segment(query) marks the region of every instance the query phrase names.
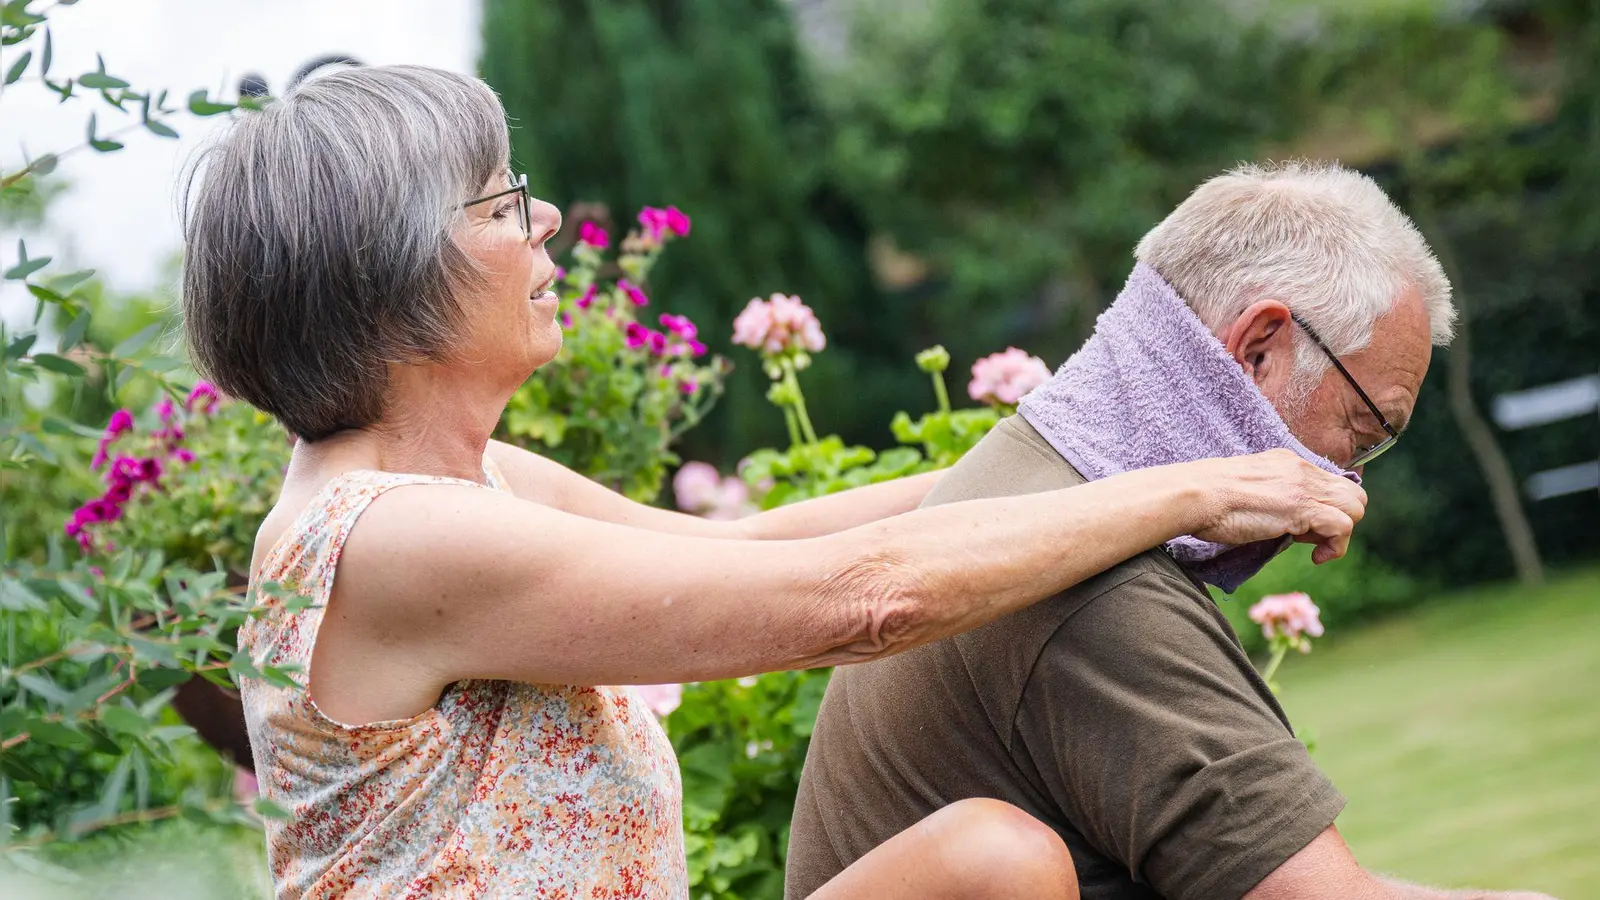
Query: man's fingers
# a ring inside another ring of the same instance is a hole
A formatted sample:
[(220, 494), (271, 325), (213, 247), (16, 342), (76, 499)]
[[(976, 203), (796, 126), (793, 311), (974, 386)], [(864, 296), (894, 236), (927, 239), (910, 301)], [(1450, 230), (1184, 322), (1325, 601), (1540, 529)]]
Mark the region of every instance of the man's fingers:
[(1295, 537), (1297, 541), (1316, 545), (1313, 551), (1313, 563), (1321, 564), (1344, 556), (1348, 549), (1349, 540), (1356, 520), (1336, 505), (1323, 505), (1313, 514), (1308, 531)]

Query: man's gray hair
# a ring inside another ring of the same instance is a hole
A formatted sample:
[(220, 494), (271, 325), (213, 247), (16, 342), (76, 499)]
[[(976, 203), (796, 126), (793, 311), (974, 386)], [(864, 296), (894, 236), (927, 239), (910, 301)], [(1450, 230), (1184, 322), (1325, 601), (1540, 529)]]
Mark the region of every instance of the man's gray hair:
[(494, 92), (477, 78), (420, 66), (346, 68), (308, 81), (258, 112), (242, 112), (223, 137), (199, 159), (185, 194), (183, 297), (186, 335), (197, 367), (224, 391), (276, 416), (289, 431), (309, 441), (372, 424), (382, 417), (388, 365), (449, 358), (463, 326), (457, 291), (480, 282), (483, 275), (450, 235), (464, 214), (460, 206), (508, 164), (509, 148), (504, 110)]
[[(1422, 235), (1371, 178), (1334, 164), (1297, 161), (1267, 166), (1245, 165), (1206, 182), (1139, 242), (1134, 256), (1157, 270), (1178, 291), (1208, 328), (1219, 330), (1259, 299), (1279, 299), (1312, 326), (1338, 356), (1356, 352), (1369, 345), (1376, 320), (1388, 312), (1408, 285), (1419, 290), (1427, 311), (1433, 344), (1446, 345), (1451, 340), (1456, 315), (1448, 280)], [(1297, 370), (1303, 375), (1319, 374), (1329, 366), (1325, 357), (1305, 336), (1296, 335)]]

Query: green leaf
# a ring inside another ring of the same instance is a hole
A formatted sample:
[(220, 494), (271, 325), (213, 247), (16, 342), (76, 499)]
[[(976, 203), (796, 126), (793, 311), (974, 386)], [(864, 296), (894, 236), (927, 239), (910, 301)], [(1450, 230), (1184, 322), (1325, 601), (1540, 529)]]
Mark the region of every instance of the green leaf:
[(196, 731), (192, 727), (181, 725), (175, 726), (165, 726), (152, 729), (150, 733), (150, 738), (164, 743), (168, 743), (195, 735)]
[(25, 51), (22, 56), (18, 58), (6, 72), (3, 84), (8, 85), (12, 84), (19, 80), (25, 71), (32, 58), (32, 51)]
[(27, 11), (28, 0), (10, 0), (0, 11), (0, 23), (17, 28), (24, 28), (46, 22), (46, 17)]
[(47, 604), (36, 594), (20, 581), (10, 576), (0, 575), (0, 610), (19, 611), (41, 611), (47, 609)]
[(140, 672), (136, 680), (140, 686), (157, 691), (182, 684), (190, 680), (192, 673), (183, 669), (165, 668), (149, 668)]
[(63, 332), (58, 343), (59, 350), (69, 350), (81, 343), (86, 333), (91, 317), (89, 312), (85, 311), (74, 318)]
[(116, 345), (111, 351), (111, 355), (120, 359), (130, 358), (157, 336), (163, 332), (167, 326), (165, 322), (156, 322), (142, 329)]
[(63, 294), (67, 294), (92, 277), (96, 271), (92, 269), (85, 269), (54, 276), (49, 280), (49, 287), (53, 290)]
[(123, 148), (122, 144), (116, 141), (97, 137), (97, 128), (96, 115), (92, 112), (88, 122), (87, 136), (89, 146), (99, 152), (110, 152)]
[(43, 49), (41, 57), (40, 77), (43, 78), (47, 76), (53, 59), (53, 44), (51, 30), (47, 27), (45, 30), (45, 36)]
[(152, 133), (158, 136), (168, 138), (179, 138), (178, 132), (169, 126), (157, 120), (152, 119), (145, 122), (145, 127)]
[(278, 820), (289, 820), (293, 818), (293, 814), (265, 797), (257, 797), (252, 804), (253, 811), (264, 818)]
[(24, 258), (15, 265), (5, 271), (3, 277), (7, 280), (23, 280), (49, 264), (52, 257), (41, 257), (30, 260)]
[(31, 332), (23, 334), (15, 339), (0, 352), (0, 360), (8, 361), (18, 359), (24, 356), (36, 341), (37, 334)]
[(70, 693), (56, 684), (46, 676), (29, 672), (14, 675), (16, 682), (29, 692), (52, 703), (59, 704), (66, 704), (71, 698)]
[(138, 364), (144, 370), (155, 373), (164, 373), (180, 368), (185, 365), (183, 360), (175, 357), (163, 355), (157, 355), (140, 360)]
[(33, 739), (49, 745), (72, 749), (88, 749), (91, 744), (90, 739), (79, 731), (60, 723), (47, 721), (40, 719), (34, 719), (27, 722), (26, 729)]
[(76, 362), (54, 354), (40, 353), (31, 357), (34, 364), (46, 370), (73, 377), (81, 377), (86, 374), (86, 370)]
[(73, 304), (70, 298), (53, 289), (41, 284), (28, 283), (28, 292), (41, 302), (71, 308)]
[(203, 89), (198, 89), (190, 94), (188, 100), (189, 111), (194, 115), (202, 117), (212, 116), (229, 112), (236, 108), (234, 104), (220, 103), (212, 101), (207, 97), (207, 92)]
[(58, 162), (58, 157), (54, 154), (47, 153), (31, 161), (29, 165), (29, 170), (32, 174), (40, 176), (48, 175), (54, 171)]
[(111, 90), (128, 87), (129, 83), (121, 79), (107, 74), (102, 54), (97, 53), (97, 70), (79, 77), (79, 83), (83, 86), (98, 90)]
[(153, 723), (132, 709), (120, 706), (106, 706), (100, 710), (99, 721), (110, 731), (137, 737), (145, 735), (152, 729)]

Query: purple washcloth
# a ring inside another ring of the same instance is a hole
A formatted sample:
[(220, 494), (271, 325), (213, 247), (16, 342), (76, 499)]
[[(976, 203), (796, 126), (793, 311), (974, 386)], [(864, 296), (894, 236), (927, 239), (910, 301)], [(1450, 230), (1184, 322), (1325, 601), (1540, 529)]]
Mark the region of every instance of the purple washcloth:
[[(1135, 469), (1286, 448), (1327, 471), (1361, 481), (1356, 474), (1342, 469), (1301, 445), (1243, 370), (1164, 278), (1147, 264), (1138, 263), (1116, 301), (1098, 318), (1094, 334), (1051, 378), (1020, 401), (1019, 412), (1085, 478), (1092, 481)], [(1196, 577), (1231, 593), (1288, 545), (1283, 539), (1236, 546), (1213, 543), (1185, 535), (1167, 543), (1167, 550)]]

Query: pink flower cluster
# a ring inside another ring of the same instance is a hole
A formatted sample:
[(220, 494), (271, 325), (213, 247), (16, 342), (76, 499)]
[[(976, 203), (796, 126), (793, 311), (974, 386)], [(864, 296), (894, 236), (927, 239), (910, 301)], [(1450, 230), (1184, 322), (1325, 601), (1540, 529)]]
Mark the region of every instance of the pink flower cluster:
[(1264, 637), (1270, 640), (1281, 636), (1303, 652), (1309, 652), (1310, 644), (1306, 637), (1320, 637), (1325, 633), (1320, 619), (1320, 610), (1307, 594), (1300, 592), (1265, 596), (1251, 607), (1248, 614), (1251, 620), (1261, 626)]
[(663, 209), (645, 206), (638, 215), (638, 221), (651, 241), (661, 242), (665, 234), (669, 232), (679, 237), (686, 237), (690, 234), (691, 219), (674, 206)]
[(601, 226), (593, 222), (587, 221), (580, 224), (579, 237), (579, 243), (598, 249), (607, 249), (610, 245), (610, 238), (608, 232)]
[(742, 480), (735, 476), (725, 478), (710, 464), (696, 461), (683, 464), (673, 478), (674, 497), (680, 510), (712, 520), (733, 520), (752, 514), (755, 510), (749, 499), (748, 489)]
[(792, 352), (819, 352), (825, 348), (826, 340), (815, 313), (797, 297), (774, 293), (767, 301), (754, 297), (734, 320), (732, 341), (770, 356)]
[(639, 685), (635, 687), (647, 705), (658, 718), (664, 719), (681, 704), (682, 692), (682, 684), (659, 684), (657, 685)]
[[(131, 411), (120, 409), (112, 415), (91, 462), (91, 469), (97, 470), (109, 463), (105, 476), (108, 487), (103, 495), (79, 507), (65, 523), (64, 532), (76, 541), (85, 553), (95, 549), (89, 526), (121, 519), (126, 505), (140, 486), (158, 487), (168, 461), (186, 464), (194, 460), (193, 452), (180, 445), (185, 437), (178, 411), (169, 398), (163, 398), (155, 407), (161, 426), (151, 434), (152, 456), (110, 455), (113, 444), (135, 427)], [(213, 385), (202, 381), (195, 386), (185, 401), (184, 413), (214, 413), (221, 399)]]
[(1015, 406), (1021, 398), (1050, 377), (1050, 370), (1042, 359), (1011, 346), (1006, 351), (992, 354), (977, 361), (972, 368), (972, 379), (968, 388), (969, 396), (976, 401)]

